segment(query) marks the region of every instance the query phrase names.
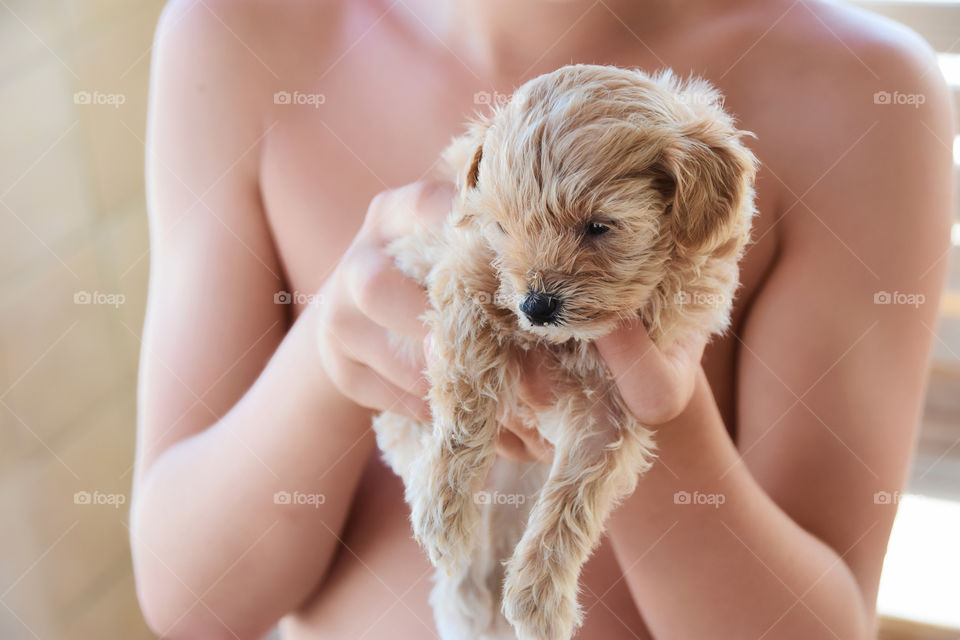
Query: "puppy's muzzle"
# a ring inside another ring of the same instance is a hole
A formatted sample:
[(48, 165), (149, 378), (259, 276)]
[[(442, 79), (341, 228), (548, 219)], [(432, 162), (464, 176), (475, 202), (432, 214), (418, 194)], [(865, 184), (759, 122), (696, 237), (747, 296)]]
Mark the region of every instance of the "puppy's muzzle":
[(560, 307), (560, 302), (559, 298), (548, 293), (537, 291), (531, 291), (520, 304), (519, 309), (533, 325), (546, 325), (555, 323)]

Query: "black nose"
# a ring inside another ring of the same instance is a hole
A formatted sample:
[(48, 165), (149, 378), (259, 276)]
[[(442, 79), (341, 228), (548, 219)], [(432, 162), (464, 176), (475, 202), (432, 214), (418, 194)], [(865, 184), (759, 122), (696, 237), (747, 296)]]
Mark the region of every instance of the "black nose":
[(531, 323), (545, 325), (554, 320), (559, 306), (558, 298), (554, 296), (541, 292), (530, 292), (520, 305), (520, 309)]

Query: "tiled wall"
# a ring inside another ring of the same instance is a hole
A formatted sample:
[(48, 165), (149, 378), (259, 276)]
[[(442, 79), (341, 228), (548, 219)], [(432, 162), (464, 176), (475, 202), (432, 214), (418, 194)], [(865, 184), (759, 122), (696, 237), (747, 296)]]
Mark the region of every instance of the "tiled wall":
[(135, 419), (135, 377), (148, 265), (143, 175), (145, 113), (152, 33), (163, 2), (154, 0), (2, 0), (0, 8), (0, 236), (0, 566), (0, 638), (75, 640), (152, 638), (139, 613), (133, 588), (127, 529)]

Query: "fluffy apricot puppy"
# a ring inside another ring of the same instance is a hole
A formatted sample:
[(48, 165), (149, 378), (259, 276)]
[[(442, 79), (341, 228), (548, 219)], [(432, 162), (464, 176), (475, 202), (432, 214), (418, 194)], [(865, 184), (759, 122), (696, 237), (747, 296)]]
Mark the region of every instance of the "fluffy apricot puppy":
[[(738, 278), (738, 265), (754, 215), (755, 160), (713, 88), (698, 78), (681, 81), (668, 71), (653, 75), (614, 67), (575, 65), (535, 78), (518, 89), (507, 104), (478, 120), (443, 154), (458, 193), (442, 231), (422, 229), (390, 246), (401, 270), (428, 288), (432, 308), (425, 318), (433, 330), (429, 371), (433, 425), (384, 412), (374, 422), (383, 456), (404, 481), (415, 533), (439, 571), (431, 600), (443, 639), (491, 638), (568, 640), (582, 621), (577, 596), (580, 569), (601, 538), (605, 520), (654, 460), (652, 432), (631, 416), (592, 341), (626, 320), (640, 318), (659, 348), (681, 338), (705, 339), (726, 329)], [(554, 445), (553, 465), (513, 462), (496, 456), (499, 416), (516, 414)], [(523, 407), (517, 396), (522, 360), (531, 348), (551, 354), (554, 404), (544, 411)]]

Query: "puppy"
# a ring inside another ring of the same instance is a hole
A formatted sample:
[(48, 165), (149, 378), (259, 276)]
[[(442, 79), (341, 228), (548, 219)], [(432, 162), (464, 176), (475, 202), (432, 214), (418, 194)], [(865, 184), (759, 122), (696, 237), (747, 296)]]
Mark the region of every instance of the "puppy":
[[(431, 601), (443, 639), (506, 638), (568, 640), (582, 622), (577, 597), (580, 570), (602, 536), (605, 519), (653, 462), (653, 434), (632, 416), (592, 342), (626, 320), (640, 319), (659, 348), (690, 337), (706, 337), (725, 330), (738, 280), (738, 266), (754, 213), (755, 158), (740, 140), (742, 134), (722, 108), (720, 95), (703, 80), (680, 81), (668, 71), (653, 75), (607, 66), (573, 65), (524, 83), (505, 105), (473, 123), (467, 134), (453, 142), (444, 155), (457, 191), (451, 214), (440, 232), (422, 229), (390, 246), (400, 270), (427, 286), (432, 307), (425, 318), (432, 330), (432, 355), (428, 368), (433, 426), (385, 412), (373, 424), (386, 461), (403, 478), (415, 533), (438, 571)], [(518, 416), (554, 446), (553, 465), (511, 462), (496, 455), (499, 424), (504, 415)], [(532, 348), (549, 355), (554, 404), (547, 410), (533, 411), (518, 400), (522, 363)]]

